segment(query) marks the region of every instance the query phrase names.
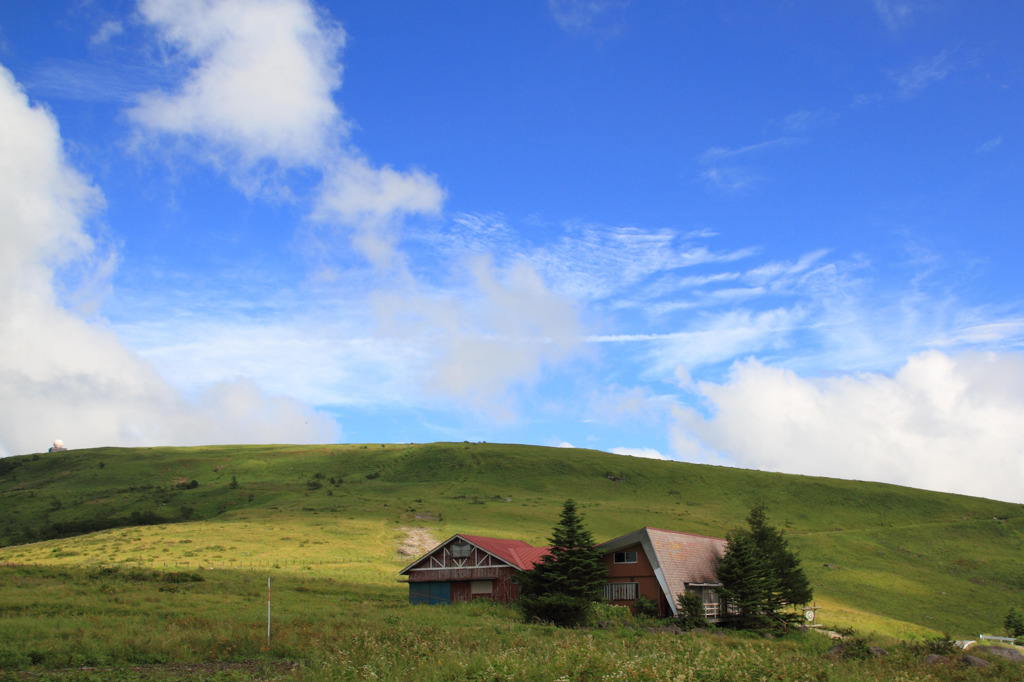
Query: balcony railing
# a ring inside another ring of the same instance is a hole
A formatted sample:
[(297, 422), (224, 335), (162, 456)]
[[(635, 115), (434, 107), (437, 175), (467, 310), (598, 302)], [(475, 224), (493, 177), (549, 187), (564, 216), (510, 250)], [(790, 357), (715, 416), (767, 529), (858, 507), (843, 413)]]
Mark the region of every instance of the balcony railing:
[(705, 603), (704, 605), (705, 617), (711, 619), (718, 619), (726, 615), (730, 616), (739, 614), (739, 608), (731, 604), (724, 607), (722, 603), (718, 602), (713, 603)]

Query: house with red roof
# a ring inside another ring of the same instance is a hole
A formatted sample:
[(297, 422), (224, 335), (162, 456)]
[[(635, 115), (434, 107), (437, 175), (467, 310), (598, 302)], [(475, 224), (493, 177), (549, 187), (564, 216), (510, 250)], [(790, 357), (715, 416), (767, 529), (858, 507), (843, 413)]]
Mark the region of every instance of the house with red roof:
[(519, 587), (512, 579), (518, 571), (530, 570), (548, 551), (548, 547), (534, 547), (524, 541), (458, 534), (446, 540), (400, 571), (400, 575), (407, 576), (410, 590), (409, 595), (410, 603), (442, 604), (483, 598), (510, 604), (519, 596)]
[[(686, 591), (700, 595), (708, 620), (717, 621), (725, 614), (725, 607), (718, 593), (717, 567), (726, 550), (726, 539), (674, 531), (645, 527), (599, 545), (607, 571), (604, 599), (613, 604), (631, 606), (643, 595), (658, 605), (661, 616), (678, 616), (677, 598)], [(548, 551), (548, 547), (534, 547), (523, 541), (457, 534), (442, 543), (399, 572), (408, 578), (410, 603), (442, 604), (482, 598), (511, 604), (519, 595), (519, 587), (513, 580), (516, 571), (532, 569)]]

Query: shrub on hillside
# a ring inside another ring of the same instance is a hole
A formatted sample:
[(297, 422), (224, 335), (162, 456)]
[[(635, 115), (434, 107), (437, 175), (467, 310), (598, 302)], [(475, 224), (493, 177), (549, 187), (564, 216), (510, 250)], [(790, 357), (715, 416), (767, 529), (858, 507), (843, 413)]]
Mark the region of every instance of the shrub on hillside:
[(957, 653), (957, 646), (947, 633), (943, 635), (931, 638), (922, 641), (909, 644), (908, 647), (912, 652), (918, 655), (925, 655), (932, 654), (944, 656), (950, 656)]
[(676, 620), (676, 624), (680, 627), (687, 630), (698, 628), (703, 628), (708, 626), (708, 622), (705, 616), (704, 604), (699, 596), (693, 592), (687, 592), (678, 596), (679, 611)]
[(634, 610), (637, 615), (650, 618), (656, 618), (660, 616), (660, 611), (657, 603), (645, 596), (641, 595), (634, 603)]
[(590, 614), (591, 600), (565, 594), (551, 593), (538, 595), (524, 596), (519, 599), (518, 606), (523, 615), (528, 621), (547, 622), (563, 627), (577, 627), (582, 625), (587, 621)]

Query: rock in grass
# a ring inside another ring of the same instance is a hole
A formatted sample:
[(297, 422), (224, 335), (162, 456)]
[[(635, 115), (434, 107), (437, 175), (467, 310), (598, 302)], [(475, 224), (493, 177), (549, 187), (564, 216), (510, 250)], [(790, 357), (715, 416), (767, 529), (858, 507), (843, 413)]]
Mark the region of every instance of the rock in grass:
[(1024, 654), (1017, 650), (1006, 647), (983, 645), (972, 647), (972, 651), (989, 654), (1003, 658), (1016, 663), (1024, 663)]
[(926, 665), (932, 665), (945, 664), (950, 661), (944, 656), (936, 654), (929, 654), (924, 656), (923, 660)]
[(964, 667), (987, 667), (992, 664), (987, 661), (970, 655), (962, 655), (959, 660), (960, 665)]

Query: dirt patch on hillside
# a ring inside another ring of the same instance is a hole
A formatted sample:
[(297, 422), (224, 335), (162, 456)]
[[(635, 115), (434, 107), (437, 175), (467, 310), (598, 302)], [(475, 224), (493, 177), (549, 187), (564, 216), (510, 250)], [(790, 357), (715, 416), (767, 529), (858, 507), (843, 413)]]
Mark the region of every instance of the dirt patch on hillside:
[(400, 555), (413, 557), (422, 555), (434, 547), (439, 543), (427, 528), (419, 527), (402, 527), (400, 530), (406, 534), (397, 551)]

